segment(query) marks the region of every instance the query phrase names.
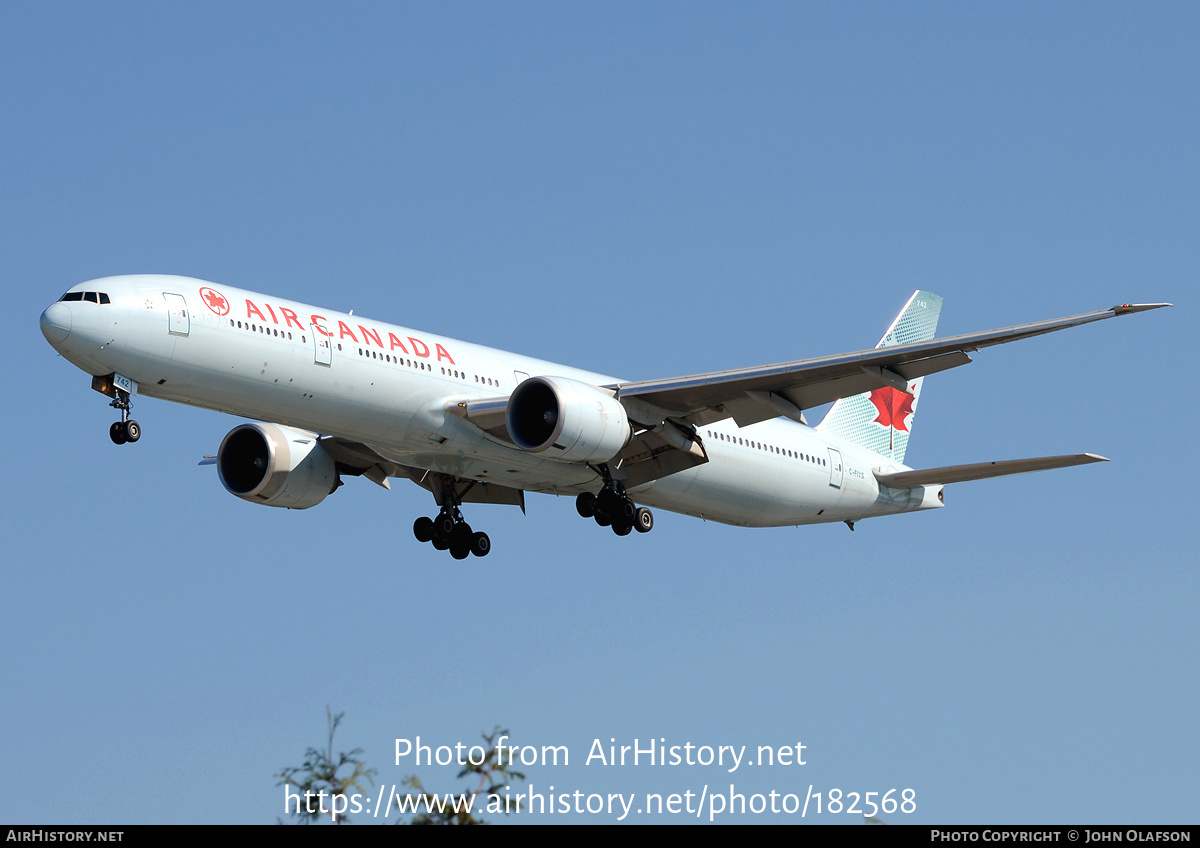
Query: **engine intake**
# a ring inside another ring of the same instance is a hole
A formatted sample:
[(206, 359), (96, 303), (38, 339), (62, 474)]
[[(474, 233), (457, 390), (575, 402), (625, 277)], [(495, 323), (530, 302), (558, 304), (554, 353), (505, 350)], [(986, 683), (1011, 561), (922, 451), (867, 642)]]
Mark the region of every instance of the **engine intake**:
[(218, 451), (217, 468), (222, 484), (232, 494), (254, 503), (292, 509), (304, 509), (317, 505), (337, 487), (338, 477), (334, 460), (320, 445), (315, 435), (271, 424), (241, 424), (227, 434)]
[(519, 447), (529, 452), (542, 453), (551, 458), (575, 462), (604, 462), (613, 458), (630, 440), (632, 433), (627, 415), (622, 404), (608, 393), (592, 385), (571, 379), (558, 377), (533, 377), (522, 382), (510, 396), (506, 413), (506, 424), (510, 438)]

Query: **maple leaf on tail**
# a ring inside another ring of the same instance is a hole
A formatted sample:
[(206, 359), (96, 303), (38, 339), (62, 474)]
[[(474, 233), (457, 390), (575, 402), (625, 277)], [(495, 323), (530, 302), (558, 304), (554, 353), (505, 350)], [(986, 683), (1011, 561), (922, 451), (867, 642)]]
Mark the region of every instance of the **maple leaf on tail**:
[(873, 422), (889, 428), (889, 450), (894, 450), (894, 432), (898, 430), (908, 432), (907, 419), (913, 412), (912, 405), (915, 399), (913, 395), (888, 387), (884, 387), (872, 391), (869, 396), (869, 400), (878, 410), (878, 415)]

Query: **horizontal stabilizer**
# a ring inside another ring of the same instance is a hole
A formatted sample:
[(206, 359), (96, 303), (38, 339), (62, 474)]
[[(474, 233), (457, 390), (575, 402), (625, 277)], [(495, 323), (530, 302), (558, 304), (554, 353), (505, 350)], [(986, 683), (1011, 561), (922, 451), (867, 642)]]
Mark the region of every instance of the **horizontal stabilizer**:
[(1106, 461), (1105, 457), (1090, 453), (978, 463), (884, 474), (877, 469), (874, 473), (880, 485), (897, 489), (906, 489), (921, 486), (938, 485), (997, 477)]

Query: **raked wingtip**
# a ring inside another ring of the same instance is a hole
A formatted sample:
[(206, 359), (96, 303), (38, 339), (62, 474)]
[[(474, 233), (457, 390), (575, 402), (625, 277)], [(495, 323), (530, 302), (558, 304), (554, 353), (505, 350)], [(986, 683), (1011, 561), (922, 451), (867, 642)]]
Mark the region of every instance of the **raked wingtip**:
[(1165, 307), (1173, 307), (1172, 303), (1164, 303), (1127, 304), (1123, 304), (1113, 307), (1112, 310), (1115, 315), (1121, 315), (1152, 310)]

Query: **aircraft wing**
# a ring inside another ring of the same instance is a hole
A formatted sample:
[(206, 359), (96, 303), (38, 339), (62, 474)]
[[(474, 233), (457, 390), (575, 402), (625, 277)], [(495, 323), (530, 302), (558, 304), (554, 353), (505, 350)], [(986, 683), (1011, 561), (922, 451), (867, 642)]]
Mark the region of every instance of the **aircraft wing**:
[(388, 477), (406, 477), (433, 493), (439, 506), (452, 487), (459, 503), (484, 503), (516, 505), (524, 509), (524, 491), (491, 482), (476, 482), (389, 461), (365, 444), (337, 437), (320, 437), (321, 446), (335, 459), (339, 473), (365, 477), (383, 487), (390, 489)]
[(617, 395), (635, 420), (669, 418), (699, 426), (732, 416), (740, 427), (783, 415), (801, 421), (803, 410), (887, 386), (904, 391), (911, 380), (971, 362), (969, 352), (1109, 318), (1172, 305), (1165, 303), (1126, 304), (1095, 312), (981, 332), (779, 364), (673, 378), (618, 384)]

